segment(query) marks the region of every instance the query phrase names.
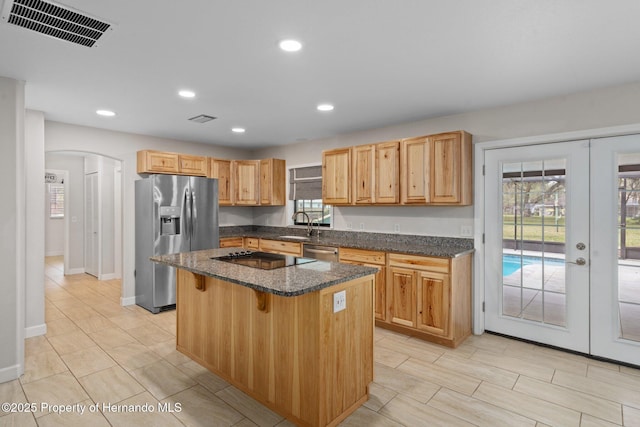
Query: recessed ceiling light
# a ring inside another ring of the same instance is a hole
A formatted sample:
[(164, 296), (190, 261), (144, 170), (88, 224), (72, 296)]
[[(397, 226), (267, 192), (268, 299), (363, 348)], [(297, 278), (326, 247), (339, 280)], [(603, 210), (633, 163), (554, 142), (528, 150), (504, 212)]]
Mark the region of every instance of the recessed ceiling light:
[(115, 116), (115, 112), (108, 110), (97, 110), (96, 113), (97, 114), (101, 116), (110, 117), (111, 117)]
[(334, 108), (334, 106), (330, 104), (320, 104), (317, 106), (317, 110), (326, 112), (327, 111), (332, 111)]
[(231, 129), (233, 131), (231, 132), (238, 133), (243, 133), (247, 130), (244, 128), (239, 127), (235, 127)]
[(178, 92), (179, 96), (180, 96), (184, 98), (194, 98), (195, 96), (195, 92), (188, 90), (181, 90)]
[(283, 50), (287, 52), (294, 52), (298, 51), (302, 48), (302, 44), (298, 41), (297, 40), (287, 39), (288, 40), (283, 40), (279, 43), (279, 47)]

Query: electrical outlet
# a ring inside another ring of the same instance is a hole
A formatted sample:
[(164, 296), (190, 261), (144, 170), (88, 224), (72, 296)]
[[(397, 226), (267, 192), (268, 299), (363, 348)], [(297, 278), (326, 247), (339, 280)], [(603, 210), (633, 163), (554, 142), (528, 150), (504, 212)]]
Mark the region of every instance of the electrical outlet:
[(333, 311), (335, 313), (346, 309), (346, 290), (342, 290), (344, 291), (337, 292), (333, 294), (333, 300), (334, 304)]
[(460, 233), (461, 237), (472, 237), (473, 235), (473, 227), (471, 226), (461, 226)]
[(400, 230), (400, 225), (398, 224), (394, 224), (394, 232), (398, 233)]
[(360, 223), (359, 225), (359, 229), (362, 230), (364, 230), (364, 223)]
[(349, 230), (353, 229), (353, 224), (351, 222), (347, 222), (346, 224), (346, 228)]

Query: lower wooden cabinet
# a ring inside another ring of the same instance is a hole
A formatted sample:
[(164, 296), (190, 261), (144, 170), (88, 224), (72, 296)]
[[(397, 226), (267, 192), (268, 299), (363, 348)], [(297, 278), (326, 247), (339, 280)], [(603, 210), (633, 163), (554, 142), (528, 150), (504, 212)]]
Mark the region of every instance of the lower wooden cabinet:
[(374, 267), (379, 269), (375, 276), (374, 309), (375, 319), (385, 321), (387, 316), (386, 303), (386, 270), (386, 256), (385, 252), (346, 248), (342, 248), (339, 252), (339, 262)]
[(455, 347), (471, 334), (471, 265), (472, 255), (468, 254), (453, 258), (425, 257), (392, 253), (388, 255), (387, 296), (387, 304), (388, 310), (386, 322), (376, 321), (377, 326), (390, 329), (444, 345)]
[(243, 237), (230, 237), (226, 238), (220, 238), (220, 248), (233, 247), (242, 247), (244, 246), (244, 242)]
[(300, 256), (302, 255), (302, 244), (297, 242), (281, 241), (278, 240), (260, 239), (259, 249), (264, 252), (268, 252), (281, 254), (285, 255)]

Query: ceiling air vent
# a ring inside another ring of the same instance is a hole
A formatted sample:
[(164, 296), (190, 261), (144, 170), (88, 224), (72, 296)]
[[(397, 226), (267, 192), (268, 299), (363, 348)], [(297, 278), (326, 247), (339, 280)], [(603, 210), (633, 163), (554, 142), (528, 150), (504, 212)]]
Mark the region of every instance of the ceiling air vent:
[(201, 114), (201, 115), (195, 116), (188, 119), (189, 120), (198, 123), (205, 123), (213, 120), (217, 118), (212, 116)]
[(6, 0), (2, 9), (2, 19), (7, 23), (38, 32), (42, 34), (92, 48), (100, 38), (110, 29), (112, 25), (76, 10), (49, 1), (35, 0)]

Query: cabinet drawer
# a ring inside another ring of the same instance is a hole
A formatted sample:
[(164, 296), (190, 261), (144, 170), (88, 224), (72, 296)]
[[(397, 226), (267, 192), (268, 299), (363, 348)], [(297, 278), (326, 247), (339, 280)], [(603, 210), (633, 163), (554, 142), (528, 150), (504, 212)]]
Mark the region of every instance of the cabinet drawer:
[(429, 257), (409, 255), (407, 254), (389, 254), (389, 265), (394, 266), (424, 270), (445, 273), (449, 273), (450, 267), (450, 259), (446, 258)]
[(340, 262), (344, 261), (348, 261), (381, 265), (385, 265), (385, 252), (365, 250), (360, 249), (348, 248), (341, 248), (339, 254), (339, 258)]
[(220, 248), (233, 247), (243, 247), (243, 238), (241, 237), (230, 237), (228, 238), (220, 238)]
[(282, 241), (260, 239), (260, 250), (264, 251), (289, 255), (300, 256), (302, 255), (302, 247), (300, 243)]
[(247, 249), (251, 249), (258, 250), (260, 246), (260, 239), (247, 237), (248, 238), (244, 238), (244, 245)]

